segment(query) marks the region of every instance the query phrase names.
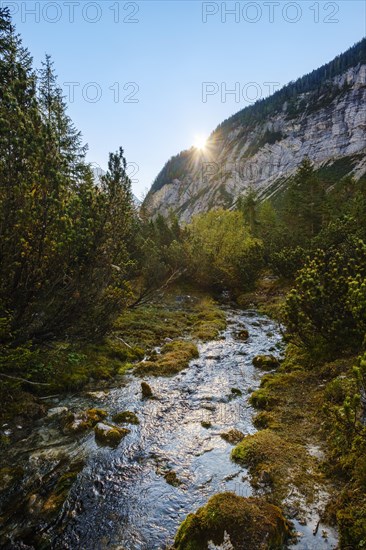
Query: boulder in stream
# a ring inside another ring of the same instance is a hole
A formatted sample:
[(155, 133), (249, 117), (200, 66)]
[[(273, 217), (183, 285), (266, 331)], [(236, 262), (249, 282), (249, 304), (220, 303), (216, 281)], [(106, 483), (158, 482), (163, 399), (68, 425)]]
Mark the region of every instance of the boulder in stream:
[(170, 470), (164, 474), (164, 479), (165, 477), (166, 482), (174, 487), (177, 487), (181, 485), (182, 483), (177, 476), (176, 472), (172, 471), (174, 470)]
[(150, 398), (153, 397), (152, 389), (151, 388), (149, 384), (143, 381), (141, 384), (142, 397), (146, 399), (146, 398)]
[(135, 424), (139, 424), (139, 420), (135, 413), (128, 411), (123, 411), (118, 413), (113, 416), (113, 422), (118, 423), (116, 424), (124, 423)]
[(53, 419), (58, 417), (61, 418), (65, 416), (69, 411), (67, 407), (63, 407), (62, 406), (58, 407), (50, 408), (47, 412), (47, 418), (49, 419)]
[(108, 415), (108, 413), (101, 409), (93, 408), (88, 410), (75, 413), (70, 412), (66, 417), (64, 423), (64, 430), (66, 433), (70, 432), (77, 433), (85, 431), (92, 428), (99, 422), (105, 419)]
[(249, 337), (249, 333), (247, 329), (242, 329), (236, 333), (236, 338), (240, 340), (246, 341)]
[(254, 357), (252, 362), (255, 367), (267, 370), (271, 370), (278, 367), (280, 364), (279, 360), (274, 356), (272, 355), (259, 355), (255, 357)]
[(101, 444), (104, 445), (115, 447), (120, 443), (121, 439), (127, 435), (131, 431), (125, 428), (120, 428), (117, 426), (100, 422), (94, 427), (96, 441)]
[(233, 445), (235, 445), (244, 439), (245, 435), (244, 433), (239, 430), (235, 429), (232, 429), (227, 432), (221, 434), (221, 436), (224, 440)]
[(199, 508), (195, 514), (189, 514), (178, 530), (173, 547), (176, 550), (189, 550), (193, 548), (206, 548), (210, 541), (217, 545), (224, 542), (225, 536), (229, 535), (231, 543), (236, 550), (246, 550), (256, 548), (283, 548), (288, 537), (290, 528), (280, 509), (261, 498), (252, 497), (246, 498), (232, 493), (228, 492), (214, 495), (205, 506)]

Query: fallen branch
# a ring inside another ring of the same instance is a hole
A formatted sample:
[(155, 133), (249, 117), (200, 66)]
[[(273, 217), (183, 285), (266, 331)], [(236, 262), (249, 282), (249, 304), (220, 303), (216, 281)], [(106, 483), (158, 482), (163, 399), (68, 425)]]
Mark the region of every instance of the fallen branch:
[(120, 337), (115, 335), (115, 338), (122, 342), (124, 345), (131, 349), (133, 349), (132, 346), (131, 346)]
[(30, 381), (23, 378), (17, 377), (12, 376), (1, 373), (0, 372), (0, 376), (3, 377), (14, 380), (20, 381), (31, 385), (36, 385), (49, 386), (52, 385), (48, 383), (34, 382)]
[(167, 288), (171, 284), (181, 277), (187, 270), (185, 269), (182, 270), (178, 269), (173, 272), (163, 284), (157, 288), (149, 288), (144, 291), (137, 300), (128, 306), (129, 309), (133, 309), (139, 306), (145, 305), (150, 302), (153, 297)]

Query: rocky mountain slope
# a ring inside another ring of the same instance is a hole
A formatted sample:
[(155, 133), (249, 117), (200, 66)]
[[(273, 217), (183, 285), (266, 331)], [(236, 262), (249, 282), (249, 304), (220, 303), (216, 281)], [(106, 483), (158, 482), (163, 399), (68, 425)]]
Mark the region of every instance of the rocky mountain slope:
[(193, 148), (179, 154), (168, 162), (158, 176), (145, 200), (145, 205), (152, 216), (158, 213), (165, 215), (172, 211), (177, 214), (181, 221), (189, 221), (193, 215), (217, 206), (231, 207), (239, 196), (250, 186), (263, 197), (275, 195), (286, 185), (286, 181), (295, 171), (305, 156), (309, 157), (330, 183), (334, 177), (338, 178), (351, 173), (358, 179), (366, 174), (366, 38), (349, 50), (329, 63), (283, 88), (268, 98), (246, 108), (224, 122), (212, 133), (204, 152)]

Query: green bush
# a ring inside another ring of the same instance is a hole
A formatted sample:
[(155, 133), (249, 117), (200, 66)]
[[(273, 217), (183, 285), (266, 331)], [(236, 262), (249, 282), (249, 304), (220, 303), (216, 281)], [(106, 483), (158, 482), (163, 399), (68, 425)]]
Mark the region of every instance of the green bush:
[(315, 253), (314, 258), (308, 261), (297, 277), (295, 287), (288, 295), (285, 311), (287, 324), (290, 334), (305, 343), (309, 348), (326, 351), (338, 351), (346, 349), (359, 349), (364, 337), (366, 326), (366, 245), (362, 240), (351, 239), (339, 247), (332, 247), (327, 250), (319, 250)]
[(287, 278), (292, 279), (297, 273), (304, 265), (306, 258), (307, 253), (305, 249), (299, 246), (295, 248), (283, 248), (280, 252), (276, 252), (271, 256), (270, 260), (270, 264), (275, 273), (280, 276)]
[(237, 211), (233, 212), (219, 209), (196, 216), (188, 227), (187, 245), (189, 252), (190, 275), (193, 281), (204, 287), (216, 289), (248, 289), (253, 286), (263, 265), (263, 246), (260, 240), (252, 237), (249, 228), (246, 224), (242, 213)]

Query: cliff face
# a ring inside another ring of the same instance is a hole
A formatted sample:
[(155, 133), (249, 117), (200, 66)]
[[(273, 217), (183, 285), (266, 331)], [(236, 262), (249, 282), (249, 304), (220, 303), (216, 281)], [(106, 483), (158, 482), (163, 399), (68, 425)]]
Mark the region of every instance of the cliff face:
[(201, 152), (193, 148), (170, 160), (158, 177), (147, 197), (145, 203), (152, 216), (158, 213), (165, 215), (170, 211), (174, 211), (182, 222), (189, 221), (193, 215), (220, 205), (230, 208), (238, 197), (249, 187), (257, 190), (261, 197), (275, 195), (286, 183), (286, 179), (294, 173), (305, 156), (309, 157), (317, 168), (340, 177), (352, 172), (357, 179), (366, 174), (366, 63), (362, 61), (338, 75), (324, 81), (313, 90), (293, 95), (292, 100), (285, 100), (274, 108), (270, 107), (267, 114), (251, 118), (249, 122), (239, 113), (220, 126), (210, 137), (207, 148)]

